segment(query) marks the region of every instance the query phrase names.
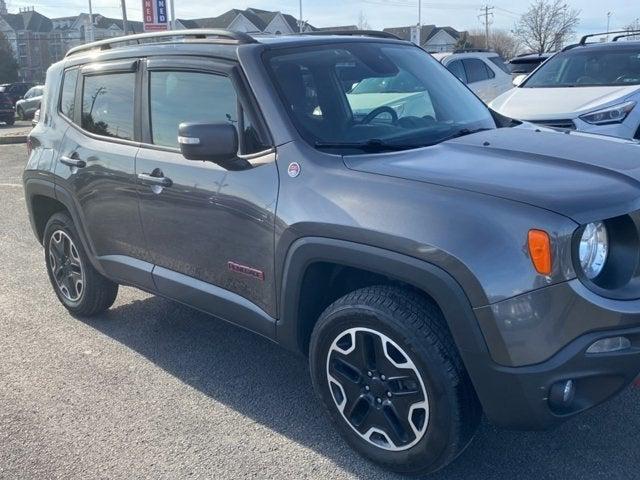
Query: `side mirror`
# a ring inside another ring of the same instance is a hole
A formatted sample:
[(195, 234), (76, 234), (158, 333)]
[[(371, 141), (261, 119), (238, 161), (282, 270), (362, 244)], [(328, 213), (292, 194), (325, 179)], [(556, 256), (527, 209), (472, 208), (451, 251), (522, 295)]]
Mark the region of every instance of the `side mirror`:
[(520, 74), (520, 75), (515, 76), (512, 81), (512, 84), (516, 87), (520, 86), (526, 78), (528, 76), (524, 74)]
[(211, 161), (215, 163), (224, 163), (236, 158), (238, 150), (238, 136), (236, 128), (232, 125), (227, 123), (181, 123), (178, 128), (178, 141), (182, 155), (189, 160), (196, 160)]

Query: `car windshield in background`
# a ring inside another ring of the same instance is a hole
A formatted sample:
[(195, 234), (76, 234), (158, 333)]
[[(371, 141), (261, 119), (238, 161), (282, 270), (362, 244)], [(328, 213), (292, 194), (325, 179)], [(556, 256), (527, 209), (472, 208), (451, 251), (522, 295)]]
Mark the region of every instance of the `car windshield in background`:
[(534, 73), (527, 80), (522, 86), (526, 88), (614, 86), (640, 85), (640, 46), (633, 46), (622, 46), (607, 48), (586, 48), (578, 47), (558, 54), (546, 62)]
[(278, 50), (268, 53), (267, 62), (289, 113), (296, 127), (308, 142), (320, 149), (353, 153), (411, 149), (435, 144), (447, 139), (485, 129), (496, 128), (495, 122), (487, 108), (443, 67), (423, 51), (415, 47), (385, 43), (355, 43), (324, 45), (302, 48)]
[(498, 56), (492, 56), (494, 57), (489, 57), (488, 60), (490, 61), (503, 71), (508, 74), (512, 73), (502, 57)]

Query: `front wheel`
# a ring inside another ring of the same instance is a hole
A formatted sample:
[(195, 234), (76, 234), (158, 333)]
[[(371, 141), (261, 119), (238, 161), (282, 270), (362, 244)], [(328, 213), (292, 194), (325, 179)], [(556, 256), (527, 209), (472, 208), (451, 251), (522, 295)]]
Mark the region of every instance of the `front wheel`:
[(440, 312), (433, 304), (417, 292), (389, 286), (375, 286), (355, 291), (336, 301), (323, 312), (313, 331), (310, 347), (311, 370), (314, 387), (339, 431), (351, 446), (364, 456), (386, 468), (402, 474), (420, 475), (433, 472), (447, 465), (468, 445), (478, 425), (481, 413), (478, 401)]
[(22, 108), (23, 107), (18, 107), (16, 111), (16, 115), (19, 120), (24, 120), (26, 119), (24, 111)]

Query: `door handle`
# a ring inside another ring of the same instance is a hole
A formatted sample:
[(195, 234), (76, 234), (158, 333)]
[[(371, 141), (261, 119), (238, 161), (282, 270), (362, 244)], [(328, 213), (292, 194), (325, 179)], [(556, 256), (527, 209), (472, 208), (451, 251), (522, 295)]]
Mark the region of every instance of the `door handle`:
[(73, 158), (65, 156), (61, 156), (60, 158), (60, 162), (70, 167), (83, 168), (86, 166), (86, 162), (83, 160), (75, 158)]
[(156, 176), (149, 174), (141, 173), (136, 176), (142, 183), (150, 185), (155, 185), (163, 187), (170, 187), (173, 183), (171, 179), (163, 176)]

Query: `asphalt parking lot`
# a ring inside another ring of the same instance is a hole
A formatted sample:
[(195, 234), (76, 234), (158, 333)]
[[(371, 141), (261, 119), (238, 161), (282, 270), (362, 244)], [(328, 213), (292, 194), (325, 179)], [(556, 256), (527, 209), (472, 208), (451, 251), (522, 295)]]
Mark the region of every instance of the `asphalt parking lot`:
[[(93, 319), (73, 319), (58, 302), (46, 278), (43, 255), (28, 225), (20, 176), (26, 157), (25, 145), (0, 145), (0, 479), (52, 478), (277, 478), (282, 479), (395, 478), (356, 456), (332, 430), (312, 392), (305, 361), (259, 337), (172, 302), (124, 287), (110, 312)], [(640, 391), (631, 389), (609, 403), (572, 420), (555, 431), (528, 433), (504, 431), (483, 423), (472, 445), (454, 464), (430, 479), (637, 479), (640, 436)]]
[(32, 127), (32, 120), (16, 120), (14, 124), (10, 126), (4, 123), (0, 123), (0, 136), (4, 137), (7, 136), (15, 136), (27, 134)]

